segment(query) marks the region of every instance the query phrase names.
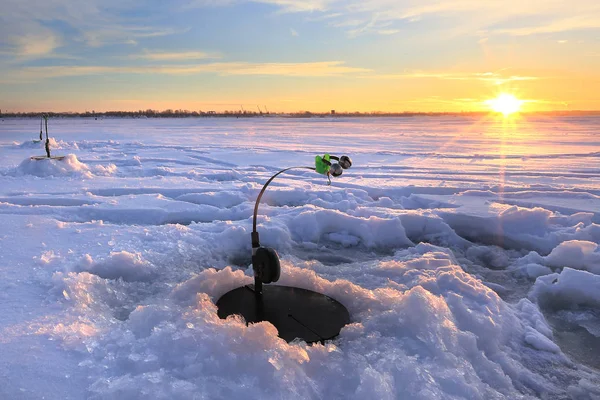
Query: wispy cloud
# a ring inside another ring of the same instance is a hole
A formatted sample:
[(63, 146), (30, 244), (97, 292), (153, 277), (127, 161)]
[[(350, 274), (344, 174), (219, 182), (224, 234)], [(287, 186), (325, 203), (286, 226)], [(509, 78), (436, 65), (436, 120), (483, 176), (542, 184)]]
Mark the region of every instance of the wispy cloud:
[(8, 74), (8, 82), (21, 81), (34, 81), (53, 78), (75, 76), (118, 74), (150, 74), (173, 75), (191, 75), (211, 73), (223, 76), (240, 75), (264, 75), (298, 77), (331, 77), (367, 73), (371, 70), (347, 66), (342, 61), (328, 61), (326, 62), (289, 63), (261, 63), (231, 62), (211, 63), (195, 65), (129, 66), (125, 67), (103, 66), (63, 66), (25, 67)]
[(248, 2), (268, 4), (278, 7), (281, 12), (290, 13), (303, 12), (326, 11), (332, 0), (192, 0), (185, 3), (184, 8), (212, 7), (227, 6)]
[(276, 5), (276, 6), (280, 7), (283, 12), (305, 12), (326, 11), (331, 3), (331, 0), (252, 0), (253, 2)]
[[(175, 0), (167, 5), (157, 5), (151, 14), (143, 0), (89, 0), (76, 2), (71, 0), (4, 0), (0, 20), (0, 50), (9, 49), (16, 54), (34, 56), (43, 56), (54, 52), (68, 41), (77, 41), (93, 47), (117, 44), (136, 45), (149, 38), (187, 33), (188, 27), (170, 26), (166, 21), (161, 25), (156, 23), (156, 12), (176, 13), (186, 9), (202, 7), (225, 7), (248, 3), (269, 5), (278, 13), (301, 13), (311, 20), (344, 30), (351, 38), (369, 34), (390, 35), (409, 30), (419, 31), (419, 35), (431, 34), (438, 38), (446, 38), (463, 35), (474, 35), (483, 30), (490, 35), (504, 35), (519, 36), (563, 32), (586, 29), (600, 29), (600, 3), (596, 0), (577, 0), (576, 4), (565, 0), (506, 0), (502, 1), (462, 0), (445, 1), (433, 0)], [(69, 35), (61, 37), (59, 30), (49, 26), (68, 26)], [(426, 26), (426, 30), (418, 30)]]
[(382, 29), (376, 32), (382, 35), (393, 35), (398, 33), (401, 32), (399, 29)]
[(392, 25), (392, 21), (379, 21), (379, 17), (376, 13), (370, 20), (358, 27), (347, 31), (349, 37), (354, 37), (359, 36), (365, 34), (374, 32), (387, 35), (392, 34), (398, 32), (398, 30), (392, 29), (386, 29)]
[(381, 74), (365, 76), (363, 78), (382, 79), (434, 79), (447, 80), (470, 81), (479, 81), (488, 82), (497, 85), (501, 85), (509, 82), (520, 81), (529, 81), (542, 79), (542, 77), (507, 74), (500, 72), (429, 72), (416, 71), (397, 74)]
[(494, 30), (493, 32), (497, 34), (507, 34), (515, 36), (525, 36), (535, 34), (564, 32), (591, 29), (600, 29), (600, 13), (596, 14), (588, 15), (580, 15), (564, 18), (559, 18), (547, 23), (526, 26), (517, 28), (501, 29)]
[[(355, 27), (363, 25), (369, 22), (362, 19), (342, 19), (344, 20), (340, 20), (333, 22), (332, 21), (329, 25), (337, 28), (342, 28)], [(341, 14), (336, 14), (339, 15)]]
[(53, 52), (61, 43), (60, 39), (55, 35), (49, 32), (45, 35), (26, 35), (15, 38), (14, 40), (17, 55), (27, 57), (44, 55)]
[[(363, 26), (359, 29), (354, 28), (347, 31), (350, 36), (368, 33), (388, 34), (392, 30), (396, 30), (408, 23), (422, 23), (442, 16), (448, 21), (457, 20), (456, 28), (433, 28), (437, 30), (451, 30), (460, 34), (469, 34), (483, 28), (493, 28), (494, 34), (523, 35), (600, 28), (600, 4), (595, 0), (578, 0), (576, 5), (564, 0), (513, 0), (497, 1), (463, 0), (446, 1), (432, 0), (310, 0), (303, 1), (288, 0), (237, 0), (239, 1), (265, 3), (279, 7), (281, 12), (320, 12), (324, 14), (310, 19), (329, 21), (330, 26), (342, 28)], [(390, 30), (374, 26), (373, 21), (383, 23), (387, 21), (394, 25)], [(515, 24), (516, 16), (523, 22)], [(501, 27), (505, 24), (510, 26)]]
[[(135, 66), (63, 66), (27, 67), (12, 71), (7, 76), (9, 82), (24, 81), (32, 82), (42, 79), (48, 79), (61, 77), (118, 74), (173, 75), (182, 75), (215, 74), (221, 76), (249, 76), (253, 75), (299, 77), (333, 77), (352, 76), (356, 78), (382, 80), (417, 79), (434, 79), (456, 81), (478, 81), (498, 85), (520, 81), (532, 81), (549, 78), (511, 73), (508, 69), (494, 72), (438, 72), (412, 71), (395, 74), (379, 74), (369, 69), (349, 66), (341, 61), (326, 61), (324, 62), (285, 63), (216, 62), (191, 65), (175, 64), (170, 64)], [(154, 61), (185, 61), (187, 53), (151, 53), (133, 56)], [(189, 58), (196, 53), (190, 52)]]
[(307, 17), (307, 20), (312, 21), (324, 21), (338, 18), (344, 16), (344, 14), (340, 12), (335, 12), (337, 13), (324, 13), (317, 15), (312, 15), (309, 17)]
[[(136, 44), (140, 39), (184, 33), (187, 28), (153, 26), (140, 17), (124, 17), (126, 12), (139, 9), (143, 4), (138, 0), (89, 0), (83, 1), (61, 0), (4, 0), (0, 17), (0, 49), (7, 49), (17, 56), (42, 57), (51, 54), (58, 48), (65, 45), (70, 41), (83, 43), (88, 46), (99, 47), (108, 44)], [(66, 30), (69, 35), (61, 35)]]
[(370, 72), (370, 69), (359, 68), (346, 66), (344, 62), (340, 61), (328, 61), (326, 62), (298, 63), (266, 63), (262, 64), (242, 63), (234, 64), (236, 63), (224, 64), (225, 68), (220, 73), (224, 75), (268, 75), (318, 77), (340, 76), (344, 75)]
[(152, 61), (179, 61), (209, 59), (217, 59), (222, 57), (217, 54), (211, 54), (203, 52), (196, 51), (174, 52), (166, 52), (147, 51), (137, 54), (132, 54), (127, 58), (134, 59), (140, 59)]
[(178, 29), (172, 28), (160, 28), (112, 25), (108, 27), (104, 27), (100, 29), (93, 29), (83, 32), (82, 36), (84, 41), (91, 47), (100, 47), (109, 44), (122, 44), (137, 45), (139, 39), (160, 37), (185, 33), (189, 28)]

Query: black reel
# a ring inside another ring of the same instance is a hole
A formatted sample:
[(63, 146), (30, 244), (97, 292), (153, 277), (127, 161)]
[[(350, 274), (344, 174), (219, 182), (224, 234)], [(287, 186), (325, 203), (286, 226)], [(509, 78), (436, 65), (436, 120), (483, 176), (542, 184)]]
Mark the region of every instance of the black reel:
[(340, 164), (336, 163), (334, 164), (332, 164), (330, 168), (330, 172), (332, 176), (337, 177), (343, 174), (343, 169)]
[(330, 168), (329, 172), (333, 177), (337, 177), (342, 175), (344, 169), (348, 169), (352, 166), (352, 162), (349, 157), (344, 155), (340, 157), (332, 156), (331, 155), (331, 159), (338, 161), (337, 163), (330, 163)]
[(352, 162), (350, 158), (349, 157), (344, 155), (339, 158), (339, 165), (344, 169), (348, 169), (352, 166)]
[(281, 268), (279, 258), (277, 253), (274, 249), (261, 246), (254, 251), (252, 258), (252, 262), (255, 273), (255, 277), (259, 279), (263, 283), (267, 284), (276, 282), (280, 279)]

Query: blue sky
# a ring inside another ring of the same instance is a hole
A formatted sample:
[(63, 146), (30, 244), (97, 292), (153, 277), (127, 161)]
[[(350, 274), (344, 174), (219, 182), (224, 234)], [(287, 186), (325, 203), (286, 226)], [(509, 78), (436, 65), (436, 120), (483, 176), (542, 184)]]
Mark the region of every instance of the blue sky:
[(222, 0), (155, 1), (125, 0), (4, 0), (0, 17), (0, 108), (4, 110), (65, 111), (164, 108), (203, 109), (237, 109), (258, 104), (280, 111), (339, 109), (349, 111), (397, 110), (452, 111), (482, 109), (485, 100), (502, 92), (510, 92), (525, 100), (531, 109), (600, 109), (600, 21), (600, 2), (589, 0), (566, 1), (560, 0), (459, 0), (455, 1), (407, 0)]

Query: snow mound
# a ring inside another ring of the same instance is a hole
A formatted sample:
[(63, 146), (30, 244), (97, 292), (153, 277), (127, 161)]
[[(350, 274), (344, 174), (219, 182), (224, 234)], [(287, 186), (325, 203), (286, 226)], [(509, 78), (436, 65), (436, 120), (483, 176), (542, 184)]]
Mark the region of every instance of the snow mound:
[(546, 233), (550, 218), (554, 214), (550, 211), (539, 207), (533, 208), (525, 208), (513, 206), (499, 213), (499, 218), (503, 232), (518, 233), (522, 235), (542, 236)]
[(486, 209), (474, 211), (474, 215), (464, 214), (471, 212), (465, 208), (452, 211), (436, 211), (458, 234), (474, 241), (497, 245), (504, 248), (525, 249), (533, 250), (541, 254), (549, 254), (556, 246), (565, 241), (574, 240), (582, 240), (596, 242), (600, 242), (600, 225), (591, 223), (591, 213), (578, 213), (568, 216), (561, 215), (540, 207), (527, 208), (494, 203), (483, 206), (479, 204), (472, 206)]
[(574, 269), (566, 267), (560, 272), (538, 277), (529, 295), (529, 297), (544, 306), (551, 307), (557, 309), (567, 309), (580, 306), (600, 307), (600, 275), (596, 275), (589, 272)]
[[(62, 149), (79, 150), (79, 147), (76, 142), (68, 142), (60, 140), (50, 137), (49, 140), (50, 150), (58, 149)], [(44, 149), (45, 143), (45, 136), (44, 139), (40, 141), (39, 139), (34, 139), (20, 143), (18, 142), (13, 142), (13, 146), (20, 149)]]
[(219, 173), (205, 174), (201, 175), (202, 179), (209, 181), (225, 182), (241, 180), (243, 179), (243, 175), (238, 171), (234, 169), (230, 170), (225, 170)]
[(562, 268), (568, 268), (580, 270), (586, 270), (591, 273), (596, 275), (600, 275), (600, 246), (593, 242), (582, 240), (569, 240), (561, 243), (557, 246), (546, 256), (542, 256), (536, 252), (531, 252), (525, 256), (518, 259), (514, 262), (513, 270), (518, 272), (522, 275), (532, 278), (551, 274), (554, 270)]
[(218, 192), (194, 193), (182, 195), (176, 198), (176, 200), (189, 202), (196, 204), (204, 204), (222, 208), (230, 208), (238, 205), (248, 200), (247, 198), (238, 192), (228, 191), (220, 191)]
[[(409, 212), (400, 216), (403, 225), (407, 235), (412, 241), (416, 243), (424, 241), (447, 246), (451, 245), (460, 248), (468, 247), (471, 244), (466, 240), (458, 235), (441, 217), (429, 212)], [(364, 215), (369, 213), (366, 209)]]
[(577, 240), (570, 240), (562, 243), (552, 250), (550, 254), (544, 258), (546, 265), (550, 267), (568, 267), (576, 269), (584, 269), (597, 275), (600, 275), (600, 246), (593, 242)]
[(125, 250), (120, 252), (111, 252), (108, 258), (98, 261), (94, 261), (90, 255), (86, 254), (75, 268), (78, 272), (87, 272), (106, 279), (122, 279), (127, 282), (140, 281), (148, 281), (156, 276), (156, 268), (147, 261), (143, 259), (141, 253), (130, 253)]
[(43, 150), (44, 148), (44, 141), (42, 141), (35, 139), (30, 140), (21, 143), (19, 142), (13, 142), (13, 147), (21, 149), (39, 149)]
[(334, 210), (320, 210), (316, 211), (305, 211), (294, 217), (288, 225), (293, 238), (300, 242), (319, 242), (321, 238), (347, 246), (361, 244), (367, 247), (386, 247), (390, 248), (410, 246), (414, 245), (407, 236), (400, 218), (381, 218), (377, 217), (363, 218), (351, 216)]
[(94, 175), (99, 176), (110, 176), (114, 175), (117, 171), (117, 169), (116, 165), (111, 163), (105, 166), (103, 165), (97, 165), (90, 168)]
[(68, 142), (60, 140), (56, 140), (55, 138), (51, 137), (49, 139), (49, 144), (51, 149), (60, 149), (79, 150), (79, 145), (75, 142)]
[(34, 160), (30, 158), (25, 159), (18, 167), (9, 172), (9, 175), (18, 176), (31, 175), (39, 177), (56, 177), (73, 176), (85, 178), (91, 178), (95, 175), (102, 175), (106, 176), (114, 174), (117, 169), (113, 163), (106, 166), (101, 165), (90, 167), (87, 164), (80, 162), (74, 154), (68, 154), (62, 160), (48, 159)]
[(536, 263), (526, 263), (528, 264), (518, 266), (515, 270), (521, 275), (535, 280), (537, 278), (541, 276), (547, 275), (552, 273), (552, 270), (546, 266)]

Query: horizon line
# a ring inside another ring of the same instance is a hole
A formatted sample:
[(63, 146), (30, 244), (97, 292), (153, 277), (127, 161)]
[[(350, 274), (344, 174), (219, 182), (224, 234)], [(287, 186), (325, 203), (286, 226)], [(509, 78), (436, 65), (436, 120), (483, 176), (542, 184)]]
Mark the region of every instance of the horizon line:
[[(173, 109), (168, 108), (163, 110), (147, 109), (142, 109), (133, 111), (129, 110), (81, 111), (14, 111), (3, 112), (0, 108), (0, 118), (18, 116), (34, 117), (43, 115), (68, 116), (100, 116), (109, 114), (140, 115), (150, 115), (164, 117), (169, 117), (188, 116), (186, 117), (219, 115), (236, 116), (292, 115), (305, 116), (313, 115), (318, 116), (350, 116), (355, 115), (366, 116), (419, 115), (463, 115), (498, 114), (490, 110), (454, 111), (340, 111), (335, 110), (327, 111), (311, 111), (303, 110), (287, 112), (275, 111), (268, 111), (264, 112), (235, 110), (216, 111), (212, 110), (195, 110)], [(518, 114), (532, 115), (537, 114), (581, 114), (585, 113), (596, 114), (600, 114), (600, 109), (575, 109), (573, 110), (543, 110), (517, 111)]]

